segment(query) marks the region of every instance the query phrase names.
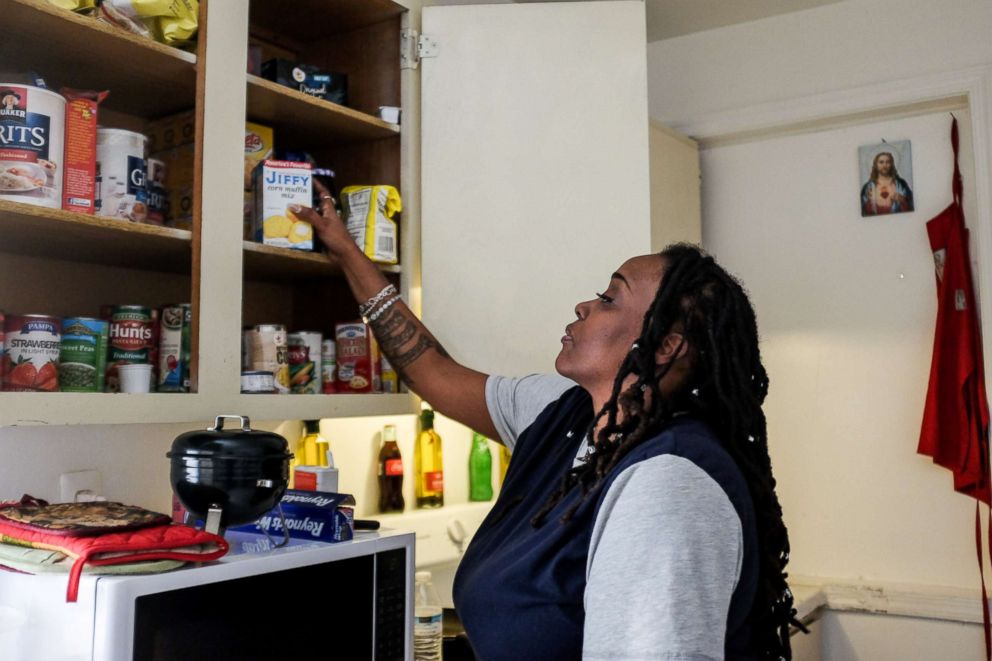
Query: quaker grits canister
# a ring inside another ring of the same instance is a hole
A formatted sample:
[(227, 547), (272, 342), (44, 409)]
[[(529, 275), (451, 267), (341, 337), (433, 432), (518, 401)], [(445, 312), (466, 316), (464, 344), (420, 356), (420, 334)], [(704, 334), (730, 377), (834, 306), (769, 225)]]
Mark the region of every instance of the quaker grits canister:
[(48, 90), (21, 84), (0, 83), (0, 199), (53, 208), (61, 208), (62, 200), (65, 104), (64, 97)]

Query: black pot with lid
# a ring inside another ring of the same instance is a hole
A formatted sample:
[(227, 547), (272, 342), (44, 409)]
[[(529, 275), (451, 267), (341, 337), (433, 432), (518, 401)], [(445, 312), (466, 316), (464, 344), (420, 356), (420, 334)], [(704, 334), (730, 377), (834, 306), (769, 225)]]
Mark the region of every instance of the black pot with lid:
[[(221, 534), (225, 528), (251, 522), (276, 507), (287, 489), (291, 454), (286, 439), (275, 433), (251, 429), (248, 416), (221, 415), (216, 418), (215, 425), (205, 430), (186, 432), (175, 439), (167, 456), (171, 461), (170, 480), (174, 493), (189, 512), (206, 522), (206, 530)], [(241, 428), (224, 430), (224, 419), (238, 420)]]

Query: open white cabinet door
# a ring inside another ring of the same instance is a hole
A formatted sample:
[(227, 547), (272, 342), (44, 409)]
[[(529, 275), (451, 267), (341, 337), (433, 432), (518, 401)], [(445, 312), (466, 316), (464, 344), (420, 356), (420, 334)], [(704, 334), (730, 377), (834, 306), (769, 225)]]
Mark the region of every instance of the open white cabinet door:
[(424, 320), (456, 360), (484, 372), (511, 375), (552, 371), (565, 325), (574, 318), (574, 305), (606, 288), (611, 274), (628, 257), (650, 251), (648, 139), (644, 5), (641, 1), (616, 1), (426, 7), (422, 14), (423, 34), (438, 44), (436, 56), (422, 59), (422, 275)]

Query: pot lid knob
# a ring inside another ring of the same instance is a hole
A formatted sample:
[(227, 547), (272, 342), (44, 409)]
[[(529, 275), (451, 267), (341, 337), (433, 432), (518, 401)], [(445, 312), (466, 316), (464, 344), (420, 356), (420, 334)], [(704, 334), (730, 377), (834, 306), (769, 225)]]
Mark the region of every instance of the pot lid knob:
[(207, 431), (223, 431), (223, 423), (225, 418), (236, 419), (240, 421), (242, 431), (251, 431), (249, 417), (237, 415), (229, 415), (224, 414), (216, 416), (214, 427), (209, 427)]

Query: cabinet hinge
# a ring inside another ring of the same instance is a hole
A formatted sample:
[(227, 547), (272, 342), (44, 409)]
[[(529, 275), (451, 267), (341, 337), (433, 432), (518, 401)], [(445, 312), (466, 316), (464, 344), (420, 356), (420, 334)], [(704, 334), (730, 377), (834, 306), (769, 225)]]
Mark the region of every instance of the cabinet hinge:
[(436, 57), (439, 50), (439, 44), (436, 39), (427, 35), (421, 35), (412, 29), (401, 30), (401, 69), (413, 69), (417, 68), (422, 58)]

